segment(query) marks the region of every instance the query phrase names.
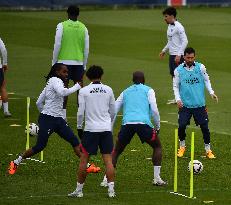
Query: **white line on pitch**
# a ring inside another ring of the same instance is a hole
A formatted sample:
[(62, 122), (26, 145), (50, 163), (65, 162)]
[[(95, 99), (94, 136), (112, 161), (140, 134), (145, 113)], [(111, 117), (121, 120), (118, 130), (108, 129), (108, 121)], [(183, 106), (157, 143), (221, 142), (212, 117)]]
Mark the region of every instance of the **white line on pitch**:
[(29, 160), (41, 163), (46, 163), (43, 161), (41, 161), (37, 159), (31, 158), (27, 158), (25, 159)]
[(194, 199), (196, 199), (196, 197), (190, 198), (189, 196), (175, 192), (170, 192), (170, 194), (172, 194), (180, 196), (187, 198)]
[[(67, 197), (67, 195), (68, 193), (64, 194), (56, 195), (40, 195), (20, 196), (12, 196), (0, 197), (0, 199), (5, 199), (3, 198), (12, 199), (35, 198), (41, 198), (58, 197)], [(117, 192), (118, 196), (120, 194), (136, 194), (153, 193), (170, 193), (170, 190), (149, 190), (145, 191), (141, 191), (127, 192), (126, 191), (122, 192)], [(194, 189), (194, 191), (216, 191), (229, 190), (228, 188), (224, 189), (212, 189), (205, 188), (203, 189)], [(89, 192), (84, 195), (106, 195), (106, 191), (105, 193), (103, 192), (97, 193), (93, 192)]]

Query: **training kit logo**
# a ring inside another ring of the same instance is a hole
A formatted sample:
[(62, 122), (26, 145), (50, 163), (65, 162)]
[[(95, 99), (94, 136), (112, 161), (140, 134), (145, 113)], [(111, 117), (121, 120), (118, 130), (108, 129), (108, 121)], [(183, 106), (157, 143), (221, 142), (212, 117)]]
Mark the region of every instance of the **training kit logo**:
[[(199, 79), (196, 77), (194, 77), (190, 79), (185, 79), (185, 81), (187, 84), (191, 84), (191, 85), (195, 84), (200, 83)], [(190, 76), (191, 78), (191, 75)]]
[(89, 92), (91, 93), (106, 93), (106, 89), (105, 91), (102, 87), (98, 88), (92, 88), (94, 89)]

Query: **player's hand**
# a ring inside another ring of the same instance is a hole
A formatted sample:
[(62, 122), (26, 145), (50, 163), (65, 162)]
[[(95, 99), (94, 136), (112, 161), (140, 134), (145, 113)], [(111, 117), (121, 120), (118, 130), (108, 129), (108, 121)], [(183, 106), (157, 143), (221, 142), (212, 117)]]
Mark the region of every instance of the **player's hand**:
[(165, 52), (162, 51), (159, 55), (160, 59), (163, 59), (165, 55)]
[(83, 129), (77, 129), (78, 135), (81, 140), (83, 136)]
[(178, 65), (179, 65), (181, 57), (182, 56), (175, 56), (175, 64)]
[(212, 99), (215, 99), (218, 104), (218, 97), (214, 94), (216, 93), (212, 94), (211, 95)]
[(3, 65), (2, 67), (4, 72), (8, 70), (8, 66), (7, 65)]
[(183, 104), (181, 100), (178, 100), (177, 103), (177, 105), (179, 109), (183, 107)]

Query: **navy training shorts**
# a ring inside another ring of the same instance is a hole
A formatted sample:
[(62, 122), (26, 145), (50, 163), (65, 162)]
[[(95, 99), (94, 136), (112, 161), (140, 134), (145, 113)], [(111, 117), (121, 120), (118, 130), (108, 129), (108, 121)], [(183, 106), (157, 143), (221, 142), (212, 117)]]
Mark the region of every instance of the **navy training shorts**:
[(4, 81), (4, 73), (3, 68), (0, 68), (0, 87), (1, 87)]
[(136, 133), (139, 137), (142, 144), (143, 143), (149, 141), (155, 141), (157, 135), (155, 130), (153, 128), (146, 124), (125, 124), (127, 125), (122, 125), (120, 131), (118, 135), (118, 138), (119, 142), (125, 146), (130, 143), (131, 140)]
[(179, 109), (178, 116), (178, 120), (179, 126), (186, 126), (190, 124), (190, 120), (192, 116), (193, 116), (196, 126), (208, 123), (209, 121), (206, 107), (204, 106), (201, 107), (196, 108), (192, 108), (182, 107), (183, 108)]
[(175, 63), (175, 59), (176, 55), (169, 55), (169, 68), (170, 74), (173, 78), (174, 76), (174, 71), (180, 64), (184, 62), (183, 56), (181, 56), (180, 63), (178, 65)]
[(84, 131), (83, 136), (81, 143), (81, 148), (83, 153), (85, 153), (89, 155), (96, 155), (99, 147), (100, 149), (101, 154), (111, 154), (111, 153), (113, 149), (113, 138), (112, 133), (111, 131), (97, 132)]
[(68, 69), (68, 79), (73, 81), (76, 82), (81, 82), (83, 81), (84, 71), (85, 73), (83, 65), (66, 65)]

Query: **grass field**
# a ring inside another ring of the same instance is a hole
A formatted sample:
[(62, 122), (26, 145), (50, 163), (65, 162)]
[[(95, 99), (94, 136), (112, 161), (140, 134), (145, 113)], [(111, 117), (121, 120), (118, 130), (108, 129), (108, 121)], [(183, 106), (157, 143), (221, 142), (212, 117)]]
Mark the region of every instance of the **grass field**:
[[(214, 89), (219, 98), (219, 104), (214, 103), (207, 94), (207, 104), (209, 112), (212, 148), (218, 159), (212, 161), (200, 157), (204, 153), (202, 136), (200, 131), (192, 122), (188, 132), (186, 159), (179, 159), (179, 192), (189, 195), (189, 174), (187, 170), (190, 154), (189, 150), (190, 144), (189, 136), (191, 131), (195, 131), (195, 158), (200, 160), (204, 166), (204, 170), (200, 175), (195, 176), (194, 191), (196, 199), (192, 200), (168, 194), (173, 190), (174, 140), (174, 130), (177, 126), (177, 107), (166, 105), (166, 101), (173, 97), (170, 77), (168, 73), (168, 59), (161, 61), (157, 56), (166, 42), (166, 25), (162, 18), (161, 9), (147, 10), (123, 10), (83, 11), (80, 18), (87, 26), (90, 34), (90, 52), (88, 65), (99, 63), (105, 70), (103, 82), (113, 87), (116, 98), (124, 88), (131, 84), (131, 73), (138, 69), (145, 71), (147, 84), (155, 89), (161, 117), (161, 136), (163, 152), (162, 177), (170, 183), (166, 188), (152, 187), (153, 169), (150, 159), (152, 150), (146, 145), (142, 146), (136, 136), (119, 160), (116, 173), (116, 186), (117, 198), (108, 200), (105, 188), (99, 186), (103, 173), (88, 176), (84, 190), (84, 199), (70, 199), (65, 196), (74, 189), (76, 184), (76, 168), (79, 161), (73, 153), (71, 147), (54, 134), (50, 139), (44, 153), (45, 164), (28, 161), (21, 165), (17, 173), (13, 176), (8, 176), (6, 172), (9, 161), (15, 158), (15, 155), (24, 150), (26, 139), (24, 132), (26, 121), (26, 96), (30, 96), (32, 100), (31, 107), (31, 122), (37, 122), (38, 112), (35, 105), (36, 99), (45, 84), (43, 76), (47, 74), (50, 68), (56, 24), (65, 19), (65, 12), (0, 12), (0, 36), (7, 46), (9, 59), (8, 88), (10, 98), (9, 103), (13, 117), (5, 120), (1, 111), (0, 116), (0, 204), (110, 204), (172, 204), (204, 204), (204, 201), (214, 201), (210, 204), (216, 204), (226, 205), (231, 204), (230, 154), (231, 136), (231, 112), (229, 107), (231, 103), (230, 93), (231, 87), (230, 83), (231, 75), (230, 66), (231, 34), (231, 8), (198, 8), (196, 9), (179, 9), (179, 19), (185, 27), (189, 40), (189, 45), (195, 48), (197, 52), (197, 59), (206, 65)], [(76, 125), (76, 113), (75, 96), (71, 96), (68, 105), (68, 122), (75, 131)], [(99, 155), (92, 159), (97, 165), (104, 167)], [(118, 132), (121, 118), (119, 116), (114, 131), (115, 138)], [(31, 146), (35, 142), (35, 138), (31, 138)], [(18, 127), (10, 127), (14, 124), (22, 125)]]

